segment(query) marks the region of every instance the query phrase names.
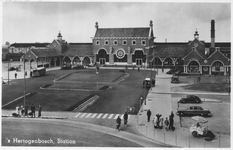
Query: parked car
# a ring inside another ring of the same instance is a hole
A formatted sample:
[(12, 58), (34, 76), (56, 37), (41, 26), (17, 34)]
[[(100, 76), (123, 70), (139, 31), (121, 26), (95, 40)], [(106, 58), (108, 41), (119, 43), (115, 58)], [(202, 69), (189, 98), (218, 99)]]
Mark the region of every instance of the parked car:
[(189, 106), (186, 108), (182, 109), (178, 109), (177, 114), (177, 115), (184, 116), (211, 116), (211, 114), (210, 110), (206, 109), (201, 108), (203, 107), (197, 106)]
[(80, 65), (75, 65), (71, 67), (73, 68), (71, 69), (84, 69), (84, 66)]
[(16, 67), (11, 67), (7, 70), (10, 71), (18, 70), (18, 68)]
[(60, 68), (63, 70), (71, 69), (71, 66), (73, 65), (69, 64), (65, 64)]
[(201, 103), (202, 102), (200, 98), (198, 96), (192, 95), (187, 95), (186, 98), (182, 98), (177, 102), (180, 103)]
[(179, 82), (179, 77), (177, 76), (172, 76), (171, 81), (171, 83), (179, 83), (180, 81)]
[(155, 86), (155, 79), (147, 78), (146, 77), (143, 81), (143, 88), (152, 88), (150, 87)]

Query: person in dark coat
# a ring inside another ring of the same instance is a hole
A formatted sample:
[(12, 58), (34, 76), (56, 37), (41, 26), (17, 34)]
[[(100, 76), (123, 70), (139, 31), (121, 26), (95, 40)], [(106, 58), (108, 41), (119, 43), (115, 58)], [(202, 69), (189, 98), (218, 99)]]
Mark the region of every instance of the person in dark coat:
[(17, 78), (17, 73), (15, 71), (15, 78)]
[(26, 105), (25, 108), (25, 116), (28, 116), (28, 105)]
[(118, 131), (120, 131), (121, 119), (119, 115), (117, 119), (116, 118), (117, 127)]
[(128, 119), (128, 114), (129, 113), (125, 112), (123, 117), (124, 119), (124, 125), (128, 126), (127, 125)]
[(35, 117), (35, 107), (32, 103), (31, 107), (32, 117)]
[(171, 113), (169, 117), (169, 122), (170, 122), (169, 126), (169, 130), (174, 130), (174, 115), (172, 110)]
[(149, 123), (150, 121), (151, 113), (150, 109), (148, 109), (147, 114), (147, 119)]
[(39, 117), (41, 117), (41, 113), (42, 109), (41, 105), (39, 105), (38, 116)]

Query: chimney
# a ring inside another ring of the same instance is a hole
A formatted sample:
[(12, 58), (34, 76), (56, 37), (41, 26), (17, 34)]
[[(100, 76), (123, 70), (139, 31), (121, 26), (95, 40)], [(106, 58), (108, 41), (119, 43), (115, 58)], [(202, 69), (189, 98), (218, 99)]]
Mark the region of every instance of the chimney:
[(211, 48), (214, 48), (215, 46), (215, 21), (213, 20), (211, 20)]

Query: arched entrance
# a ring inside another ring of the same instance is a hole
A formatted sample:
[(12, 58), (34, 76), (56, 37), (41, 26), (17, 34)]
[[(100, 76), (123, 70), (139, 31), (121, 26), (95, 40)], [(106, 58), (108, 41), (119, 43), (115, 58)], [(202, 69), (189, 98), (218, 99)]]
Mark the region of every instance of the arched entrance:
[(183, 66), (184, 62), (182, 58), (178, 58), (175, 63), (176, 66)]
[(109, 62), (109, 56), (106, 51), (107, 50), (101, 49), (98, 51), (98, 54), (96, 54), (96, 62), (99, 62), (101, 66), (102, 65), (103, 65), (107, 62)]
[(199, 63), (196, 61), (191, 61), (188, 66), (188, 73), (199, 73)]
[(136, 50), (133, 55), (132, 58), (133, 62), (135, 62), (137, 66), (138, 65), (142, 65), (142, 63), (145, 63), (146, 59), (146, 54), (145, 56), (143, 50)]
[(86, 58), (85, 56), (82, 62), (83, 65), (85, 66), (89, 65), (91, 61), (90, 62), (90, 58), (86, 56)]
[(153, 59), (153, 64), (152, 62), (153, 66), (154, 67), (162, 66), (162, 62), (160, 58), (156, 57)]
[(173, 62), (172, 58), (168, 57), (166, 59), (165, 57), (164, 63), (163, 63), (165, 67), (169, 67), (174, 66), (173, 63)]
[(220, 61), (216, 61), (212, 64), (211, 69), (211, 74), (214, 75), (224, 75), (224, 64)]
[(77, 56), (75, 56), (73, 60), (73, 63), (74, 65), (81, 64), (81, 61), (79, 57)]
[(63, 59), (64, 64), (70, 64), (71, 62), (70, 58), (67, 56), (66, 55)]

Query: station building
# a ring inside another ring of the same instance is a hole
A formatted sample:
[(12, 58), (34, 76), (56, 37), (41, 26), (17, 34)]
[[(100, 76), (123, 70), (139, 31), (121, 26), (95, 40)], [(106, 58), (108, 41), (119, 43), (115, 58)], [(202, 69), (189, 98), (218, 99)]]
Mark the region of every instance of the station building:
[[(183, 72), (189, 74), (220, 74), (225, 75), (230, 72), (230, 63), (231, 43), (215, 42), (215, 21), (211, 19), (211, 25), (210, 36), (211, 42), (209, 43), (199, 39), (199, 34), (197, 30), (195, 31), (193, 40), (184, 43), (154, 42), (155, 39), (153, 31), (153, 22), (149, 21), (149, 27), (131, 28), (100, 28), (97, 21), (95, 24), (96, 31), (91, 43), (69, 43), (63, 39), (61, 34), (59, 31), (57, 38), (50, 43), (46, 43), (43, 47), (32, 47), (28, 48), (25, 54), (20, 58), (24, 61), (35, 67), (42, 64), (48, 64), (48, 67), (59, 66), (69, 63), (73, 65), (79, 64), (82, 65), (91, 65), (97, 62), (104, 66), (141, 66), (146, 67), (169, 68), (182, 68)], [(10, 45), (11, 52), (17, 47), (15, 46), (21, 43)]]

